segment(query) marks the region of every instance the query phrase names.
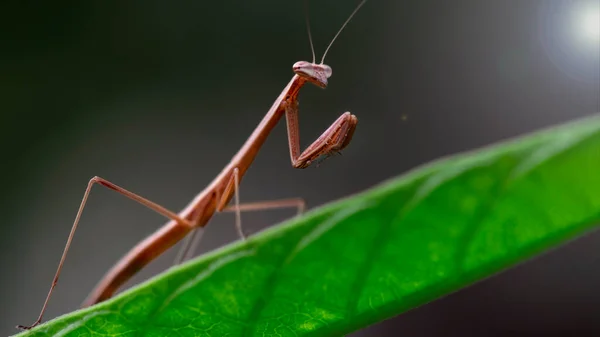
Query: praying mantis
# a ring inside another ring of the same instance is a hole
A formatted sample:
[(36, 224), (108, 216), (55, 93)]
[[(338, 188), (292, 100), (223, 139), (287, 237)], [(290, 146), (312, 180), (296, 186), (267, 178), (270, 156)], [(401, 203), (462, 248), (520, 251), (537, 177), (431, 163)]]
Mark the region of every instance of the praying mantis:
[[(169, 219), (169, 222), (135, 246), (108, 271), (81, 306), (86, 307), (108, 299), (128, 280), (147, 264), (180, 241), (187, 237), (175, 263), (181, 262), (189, 256), (201, 236), (202, 230), (216, 212), (235, 211), (236, 230), (240, 236), (245, 239), (241, 226), (241, 211), (289, 207), (297, 207), (300, 213), (304, 207), (303, 199), (292, 199), (240, 204), (239, 195), (240, 180), (252, 163), (266, 139), (283, 115), (286, 117), (288, 139), (291, 162), (294, 168), (304, 168), (344, 149), (350, 142), (358, 122), (357, 117), (349, 112), (345, 112), (310, 145), (300, 153), (298, 113), (298, 94), (304, 84), (310, 83), (325, 89), (332, 74), (332, 68), (323, 63), (330, 47), (352, 18), (367, 1), (362, 0), (340, 28), (326, 49), (319, 64), (315, 63), (316, 59), (307, 15), (307, 29), (313, 58), (313, 62), (299, 61), (292, 66), (295, 74), (239, 151), (234, 155), (230, 162), (212, 182), (202, 191), (178, 214), (158, 204), (100, 177), (93, 177), (88, 184), (78, 210), (49, 290), (37, 320), (30, 326), (18, 325), (19, 329), (30, 329), (41, 323), (50, 298), (57, 283), (81, 216), (93, 186), (97, 184), (117, 192), (147, 207)], [(235, 206), (227, 206), (233, 197)]]

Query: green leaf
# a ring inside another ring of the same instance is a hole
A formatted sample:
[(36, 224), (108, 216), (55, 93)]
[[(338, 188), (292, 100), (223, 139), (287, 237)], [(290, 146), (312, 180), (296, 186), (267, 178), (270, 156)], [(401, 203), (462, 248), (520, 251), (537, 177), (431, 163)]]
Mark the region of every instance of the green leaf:
[(63, 316), (21, 335), (28, 336), (297, 336), (305, 335), (318, 336), (340, 335), (396, 315), (472, 283), (526, 259), (600, 223), (600, 115), (506, 143), (433, 163), (363, 193), (325, 206), (254, 236), (246, 242), (237, 242), (168, 271), (102, 304)]

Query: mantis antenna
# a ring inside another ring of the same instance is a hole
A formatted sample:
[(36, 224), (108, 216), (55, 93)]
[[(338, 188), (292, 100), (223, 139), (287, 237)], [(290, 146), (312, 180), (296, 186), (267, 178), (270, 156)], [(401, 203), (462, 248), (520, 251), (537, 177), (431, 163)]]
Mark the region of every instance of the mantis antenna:
[(358, 11), (366, 2), (368, 0), (362, 0), (359, 4), (344, 23), (338, 31), (326, 49), (321, 60), (320, 64), (323, 64), (324, 62), (325, 57), (333, 43), (337, 38), (342, 31), (352, 18)]
[(304, 2), (306, 26), (312, 54), (312, 63), (314, 64), (316, 61), (315, 51), (311, 33), (309, 15), (309, 5), (308, 0), (305, 0)]

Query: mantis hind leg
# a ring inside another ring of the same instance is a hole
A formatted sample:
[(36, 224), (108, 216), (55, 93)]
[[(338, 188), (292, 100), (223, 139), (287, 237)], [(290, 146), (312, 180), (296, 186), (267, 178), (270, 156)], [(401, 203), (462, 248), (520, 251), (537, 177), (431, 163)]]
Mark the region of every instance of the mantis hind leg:
[(18, 325), (17, 328), (24, 330), (30, 329), (41, 323), (49, 301), (56, 285), (57, 285), (65, 260), (75, 233), (81, 218), (82, 213), (88, 200), (92, 187), (96, 184), (100, 185), (117, 192), (170, 219), (176, 221), (183, 226), (191, 228), (192, 224), (186, 219), (182, 218), (177, 214), (167, 209), (162, 206), (143, 197), (117, 185), (105, 179), (96, 176), (91, 179), (88, 184), (78, 210), (66, 243), (52, 282), (41, 310), (37, 319), (33, 324), (28, 326)]

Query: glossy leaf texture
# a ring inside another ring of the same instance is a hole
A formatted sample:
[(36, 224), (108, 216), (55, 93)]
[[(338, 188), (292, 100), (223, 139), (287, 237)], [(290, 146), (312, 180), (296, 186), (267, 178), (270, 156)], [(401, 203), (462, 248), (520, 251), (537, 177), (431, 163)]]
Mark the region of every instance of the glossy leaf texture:
[(21, 336), (322, 336), (341, 335), (396, 315), (485, 278), (592, 228), (600, 223), (600, 116), (594, 116), (486, 148), (437, 161), (360, 194), (332, 203), (251, 237), (247, 242), (237, 242), (168, 271), (102, 304), (59, 317)]

